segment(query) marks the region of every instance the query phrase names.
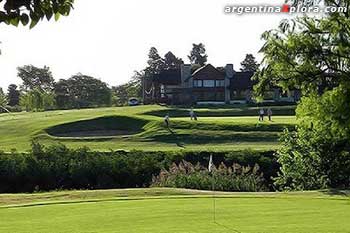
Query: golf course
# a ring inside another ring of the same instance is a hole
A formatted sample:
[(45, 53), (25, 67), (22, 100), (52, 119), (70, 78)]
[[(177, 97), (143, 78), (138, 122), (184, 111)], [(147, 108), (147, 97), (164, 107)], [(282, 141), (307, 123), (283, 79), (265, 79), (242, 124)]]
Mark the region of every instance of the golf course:
[[(32, 186), (40, 192), (11, 194), (0, 194), (0, 232), (23, 233), (33, 232), (40, 233), (134, 232), (157, 233), (167, 232), (171, 233), (186, 232), (193, 233), (234, 232), (251, 233), (256, 232), (277, 233), (350, 232), (350, 200), (348, 191), (328, 190), (301, 192), (217, 192), (154, 186), (150, 185), (152, 176), (159, 175), (157, 166), (150, 174), (154, 162), (150, 153), (137, 160), (137, 154), (117, 154), (137, 150), (141, 153), (168, 152), (183, 150), (193, 154), (198, 151), (226, 153), (248, 150), (260, 153), (278, 149), (280, 145), (278, 139), (284, 129), (294, 130), (297, 120), (295, 116), (295, 106), (271, 106), (273, 113), (272, 121), (258, 121), (258, 107), (199, 107), (194, 109), (199, 119), (190, 121), (188, 108), (152, 105), (148, 106), (122, 107), (34, 112), (9, 113), (0, 115), (0, 148), (3, 152), (4, 183), (11, 191), (11, 182), (16, 182), (17, 190), (21, 190), (21, 183)], [(60, 146), (55, 153), (47, 149), (48, 157), (30, 151), (32, 139), (46, 146), (60, 143), (72, 149), (73, 154), (62, 157), (62, 163), (59, 156)], [(135, 188), (126, 189), (122, 179), (132, 179), (137, 177), (143, 181), (140, 185), (131, 183)], [(73, 156), (82, 156), (73, 151), (86, 146), (92, 151), (80, 160)], [(97, 190), (78, 190), (65, 191), (59, 187), (90, 187)], [(43, 185), (54, 183), (59, 191), (48, 192), (43, 190), (56, 190)], [(164, 123), (164, 117), (167, 113), (170, 118), (169, 129)], [(21, 169), (25, 161), (24, 174), (33, 174), (23, 180)], [(60, 171), (59, 166), (70, 166)], [(16, 154), (11, 154), (12, 149), (17, 149)], [(254, 157), (263, 164), (265, 160)], [(165, 164), (165, 157), (158, 164)], [(119, 151), (114, 155), (107, 151)], [(97, 163), (91, 162), (95, 155)], [(205, 167), (207, 158), (203, 155)], [(31, 161), (37, 161), (35, 167)], [(271, 169), (265, 165), (264, 169)], [(127, 167), (128, 171), (122, 171)]]
[[(150, 106), (118, 107), (89, 109), (36, 112), (8, 113), (0, 115), (0, 150), (7, 151), (14, 149), (18, 151), (24, 151), (28, 150), (33, 139), (47, 145), (57, 143), (62, 143), (70, 147), (75, 148), (86, 146), (94, 150), (106, 151), (113, 150), (128, 150), (139, 149), (151, 151), (155, 150), (159, 151), (184, 149), (191, 150), (238, 150), (245, 149), (262, 150), (278, 148), (278, 141), (279, 135), (285, 127), (293, 130), (296, 122), (294, 114), (295, 106), (273, 106), (272, 110), (274, 115), (271, 122), (266, 119), (262, 122), (258, 122), (258, 107), (252, 107), (202, 107), (195, 110), (198, 117), (198, 121), (190, 121), (188, 108), (174, 108), (155, 105)], [(163, 119), (167, 113), (170, 117), (170, 131), (165, 125)]]
[[(341, 233), (350, 232), (350, 224), (348, 220), (350, 216), (350, 204), (349, 193), (338, 191), (339, 192), (319, 191), (283, 193), (215, 193), (215, 200), (212, 192), (178, 189), (153, 188), (149, 189), (130, 189), (91, 191), (71, 191), (31, 194), (0, 194), (0, 232), (22, 233), (33, 232), (39, 233), (44, 232), (58, 233), (71, 232), (77, 233), (98, 232), (152, 232), (157, 233), (194, 232), (243, 232), (248, 233), (252, 232), (319, 233)], [(215, 201), (215, 222), (214, 218), (213, 205)]]

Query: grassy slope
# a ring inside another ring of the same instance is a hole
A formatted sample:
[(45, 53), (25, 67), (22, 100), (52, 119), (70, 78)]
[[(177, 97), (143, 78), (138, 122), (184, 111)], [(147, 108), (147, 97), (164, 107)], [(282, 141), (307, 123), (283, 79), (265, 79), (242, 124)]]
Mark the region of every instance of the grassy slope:
[[(0, 150), (10, 151), (13, 147), (21, 151), (29, 149), (31, 138), (37, 138), (46, 143), (62, 142), (72, 147), (88, 146), (93, 149), (99, 150), (120, 149), (167, 150), (183, 149), (222, 150), (244, 149), (248, 148), (257, 149), (269, 149), (276, 148), (278, 135), (285, 126), (293, 128), (295, 118), (291, 116), (285, 117), (281, 116), (275, 117), (272, 123), (266, 122), (259, 124), (255, 115), (257, 108), (219, 108), (209, 109), (205, 108), (196, 110), (199, 116), (199, 122), (192, 122), (186, 117), (188, 113), (187, 109), (169, 108), (158, 106), (137, 106), (139, 107), (105, 108), (76, 110), (28, 113), (0, 114)], [(97, 118), (104, 116), (127, 116), (141, 119), (147, 123), (143, 128), (144, 132), (131, 137), (125, 138), (120, 136), (100, 138), (93, 137), (84, 139), (74, 138), (59, 138), (48, 135), (45, 130), (54, 126), (66, 123)], [(173, 134), (164, 128), (161, 116), (167, 112), (172, 116), (176, 116), (172, 120)], [(274, 112), (278, 114), (293, 112), (287, 107), (275, 107)]]
[(52, 233), (75, 232), (148, 232), (209, 232), (293, 232), (297, 233), (328, 232), (350, 232), (350, 207), (349, 193), (344, 193), (333, 195), (323, 192), (269, 193), (216, 193), (216, 215), (217, 223), (213, 223), (213, 200), (210, 192), (176, 189), (158, 189), (113, 190), (57, 192), (37, 194), (14, 194), (0, 195), (0, 232), (20, 233), (25, 232), (48, 232)]

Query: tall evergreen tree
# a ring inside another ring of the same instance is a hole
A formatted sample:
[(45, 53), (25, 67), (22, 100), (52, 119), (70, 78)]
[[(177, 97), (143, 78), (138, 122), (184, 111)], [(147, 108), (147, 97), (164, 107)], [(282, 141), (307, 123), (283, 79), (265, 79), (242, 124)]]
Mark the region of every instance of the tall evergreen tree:
[(20, 99), (20, 92), (17, 88), (17, 85), (13, 84), (11, 84), (8, 86), (7, 95), (8, 105), (10, 106), (14, 106), (19, 105)]
[(207, 61), (207, 57), (208, 57), (206, 53), (205, 45), (201, 43), (197, 44), (193, 44), (193, 47), (191, 51), (189, 56), (188, 57), (191, 63), (192, 64), (196, 64), (202, 66), (204, 66), (205, 65)]
[(254, 72), (258, 69), (259, 65), (256, 60), (254, 56), (251, 54), (246, 54), (246, 55), (245, 59), (241, 62), (241, 67), (243, 68), (239, 69), (244, 72)]
[(148, 65), (145, 70), (144, 70), (147, 77), (152, 77), (156, 74), (157, 74), (164, 69), (164, 59), (159, 55), (158, 51), (155, 47), (151, 47), (149, 52), (148, 57), (147, 63)]
[(171, 69), (176, 69), (180, 68), (181, 65), (184, 64), (183, 60), (181, 58), (177, 58), (173, 53), (169, 51), (169, 52), (165, 54), (164, 59), (164, 69), (168, 70)]

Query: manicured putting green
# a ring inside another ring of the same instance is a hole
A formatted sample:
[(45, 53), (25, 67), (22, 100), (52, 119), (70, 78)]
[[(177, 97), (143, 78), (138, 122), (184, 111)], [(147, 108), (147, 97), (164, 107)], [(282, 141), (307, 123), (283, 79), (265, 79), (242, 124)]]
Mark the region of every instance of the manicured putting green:
[[(191, 191), (169, 191), (163, 192), (156, 188), (149, 197), (146, 191), (135, 190), (136, 194), (131, 189), (121, 197), (121, 193), (111, 191), (107, 194), (102, 191), (90, 191), (85, 195), (81, 190), (79, 196), (68, 192), (48, 194), (41, 194), (47, 199), (40, 204), (34, 204), (27, 200), (25, 205), (18, 203), (31, 197), (35, 203), (35, 198), (24, 194), (18, 195), (0, 195), (0, 200), (5, 199), (17, 200), (9, 207), (0, 206), (0, 232), (22, 233), (26, 232), (47, 233), (59, 233), (72, 232), (76, 233), (99, 232), (104, 233), (113, 232), (150, 233), (148, 232), (161, 233), (165, 232), (174, 233), (184, 232), (191, 233), (237, 232), (247, 233), (254, 232), (316, 233), (325, 232), (339, 233), (350, 232), (350, 202), (349, 197), (342, 195), (336, 195), (332, 196), (316, 192), (282, 194), (272, 193), (218, 194), (216, 200), (216, 224), (213, 220), (213, 200), (210, 194)], [(59, 200), (49, 202), (50, 197)], [(87, 198), (90, 194), (94, 199)], [(102, 192), (100, 199), (98, 192)]]

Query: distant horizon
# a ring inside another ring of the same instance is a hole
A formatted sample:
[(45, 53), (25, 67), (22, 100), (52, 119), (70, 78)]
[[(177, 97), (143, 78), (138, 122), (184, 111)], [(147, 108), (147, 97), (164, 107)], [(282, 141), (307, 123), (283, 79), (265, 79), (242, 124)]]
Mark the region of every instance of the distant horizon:
[[(0, 68), (1, 72), (0, 85), (5, 92), (8, 86), (13, 83), (18, 85), (22, 82), (17, 76), (17, 67), (30, 64), (38, 67), (49, 66), (56, 81), (69, 78), (73, 75), (80, 73), (99, 79), (111, 86), (115, 86), (128, 82), (135, 71), (139, 71), (145, 68), (148, 52), (151, 47), (156, 47), (162, 57), (169, 51), (183, 59), (185, 63), (189, 63), (187, 56), (190, 52), (193, 43), (203, 43), (206, 47), (209, 63), (216, 67), (233, 63), (235, 70), (239, 70), (240, 64), (244, 59), (246, 54), (252, 53), (260, 63), (261, 55), (257, 53), (263, 44), (260, 37), (263, 32), (277, 27), (280, 21), (288, 16), (283, 14), (261, 15), (225, 15), (223, 11), (225, 5), (232, 4), (232, 0), (220, 0), (213, 2), (203, 2), (199, 0), (183, 1), (174, 2), (161, 0), (153, 0), (149, 2), (134, 0), (118, 3), (105, 0), (100, 0), (99, 4), (88, 2), (76, 2), (73, 10), (69, 16), (63, 17), (57, 22), (40, 22), (34, 29), (30, 30), (26, 27), (16, 27), (0, 24), (0, 48), (2, 52), (0, 56)], [(267, 0), (250, 0), (252, 4), (270, 2)], [(279, 0), (275, 4), (282, 4), (285, 0)], [(237, 4), (247, 2), (242, 0), (237, 0)]]

